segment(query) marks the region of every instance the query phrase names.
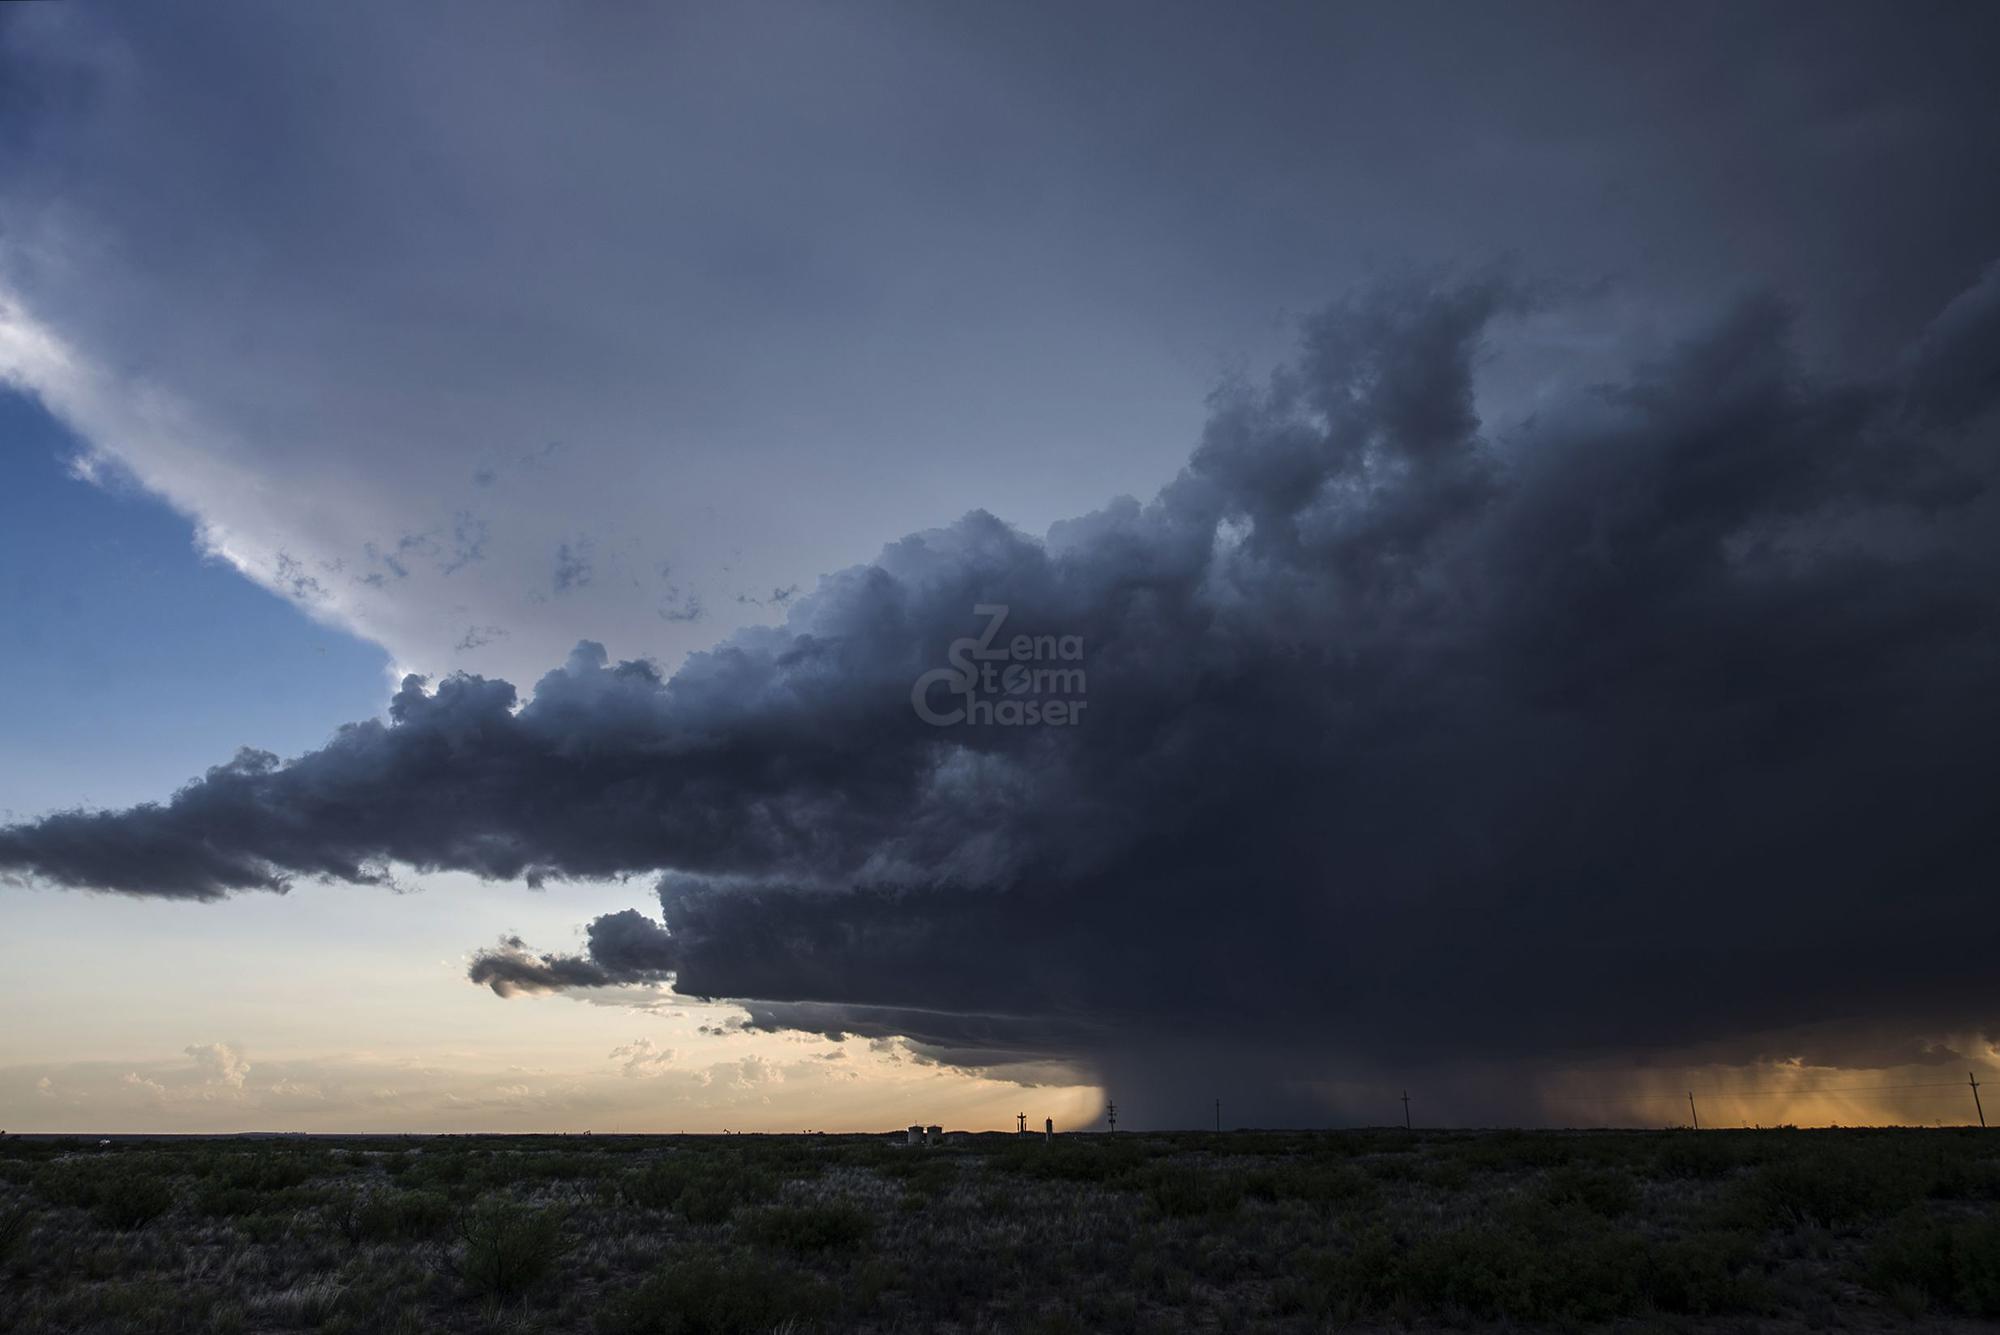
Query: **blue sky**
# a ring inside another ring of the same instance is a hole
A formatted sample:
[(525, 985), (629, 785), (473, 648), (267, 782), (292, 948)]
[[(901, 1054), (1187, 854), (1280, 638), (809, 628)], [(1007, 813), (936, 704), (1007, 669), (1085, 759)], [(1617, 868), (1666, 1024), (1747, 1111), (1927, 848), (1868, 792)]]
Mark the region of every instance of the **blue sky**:
[(389, 688), (383, 649), (325, 625), (198, 550), (191, 521), (115, 473), (94, 484), (75, 472), (85, 448), (29, 396), (0, 391), (0, 568), (5, 570), (3, 615), (12, 641), (0, 697), (0, 809), (18, 818), (65, 806), (113, 806), (158, 799), (243, 745), (293, 755), (321, 744), (338, 724), (379, 714)]

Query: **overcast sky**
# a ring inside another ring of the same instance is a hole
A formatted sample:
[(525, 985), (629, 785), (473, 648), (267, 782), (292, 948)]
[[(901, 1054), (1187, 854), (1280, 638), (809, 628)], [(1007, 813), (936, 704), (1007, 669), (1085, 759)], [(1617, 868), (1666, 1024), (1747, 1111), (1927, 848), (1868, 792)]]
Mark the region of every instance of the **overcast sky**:
[[(1985, 5), (266, 5), (117, 6), (72, 0), (0, 15), (0, 615), (0, 903), (31, 956), (1, 987), (0, 1118), (15, 1126), (890, 1126), (954, 1111), (1003, 1126), (1024, 1098), (1080, 1122), (1109, 1087), (1136, 1124), (1192, 1120), (1218, 1085), (1261, 1120), (1381, 1119), (1380, 1090), (1420, 1073), (1454, 1117), (1647, 1121), (1653, 1079), (1812, 1088), (1993, 1059), (1991, 943), (1996, 656), (1995, 369), (2000, 363), (2000, 26)], [(1002, 602), (1020, 631), (1079, 637), (1090, 710), (1056, 728), (941, 729), (911, 711), (909, 687)]]

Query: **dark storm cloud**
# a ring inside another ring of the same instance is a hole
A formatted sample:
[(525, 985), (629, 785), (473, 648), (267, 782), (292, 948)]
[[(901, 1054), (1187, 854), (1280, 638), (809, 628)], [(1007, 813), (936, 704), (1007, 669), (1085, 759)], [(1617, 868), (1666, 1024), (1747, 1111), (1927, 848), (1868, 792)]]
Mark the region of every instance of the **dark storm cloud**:
[(481, 952), (476, 958), (470, 975), (473, 981), (486, 985), (501, 997), (561, 990), (565, 988), (606, 986), (618, 980), (613, 973), (595, 962), (571, 956), (533, 953), (518, 936), (506, 936), (496, 948)]
[[(1995, 909), (2000, 553), (1993, 492), (1997, 275), (1989, 272), (1876, 377), (1827, 377), (1800, 366), (1781, 304), (1751, 299), (1666, 357), (1502, 432), (1481, 427), (1473, 389), (1500, 327), (1535, 304), (1514, 284), (1491, 278), (1376, 288), (1307, 322), (1299, 358), (1264, 385), (1226, 386), (1187, 467), (1147, 505), (1124, 499), (1032, 538), (983, 513), (904, 539), (797, 600), (784, 627), (742, 632), (669, 678), (586, 643), (519, 708), (511, 685), (464, 676), (403, 684), (390, 713), (289, 764), (249, 752), (154, 807), (60, 816), (0, 831), (0, 866), (62, 884), (137, 894), (212, 897), (308, 876), (367, 881), (392, 861), (499, 877), (598, 877), (661, 870), (658, 919), (628, 911), (597, 920), (583, 957), (538, 954), (514, 940), (477, 957), (472, 977), (503, 993), (669, 978), (683, 994), (746, 1000), (755, 1024), (912, 1039), (926, 1055), (979, 1065), (1064, 1059), (1163, 1092), (1182, 1068), (1230, 1069), (1237, 1089), (1335, 1063), (1578, 1058), (1643, 1047), (1757, 1054), (1770, 1035), (1817, 1025), (1814, 1051), (1914, 1050), (1915, 1036), (1991, 1026)], [(912, 711), (911, 684), (982, 626), (981, 604), (1010, 608), (1002, 636), (1081, 636), (1089, 709), (1070, 727), (929, 726)]]

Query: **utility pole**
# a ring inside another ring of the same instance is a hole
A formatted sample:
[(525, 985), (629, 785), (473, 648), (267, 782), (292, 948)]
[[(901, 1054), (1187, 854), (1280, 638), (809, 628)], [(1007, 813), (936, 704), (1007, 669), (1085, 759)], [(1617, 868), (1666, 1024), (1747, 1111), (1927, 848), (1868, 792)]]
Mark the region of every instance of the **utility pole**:
[(1693, 1123), (1693, 1129), (1697, 1131), (1700, 1129), (1699, 1124), (1698, 1113), (1696, 1110), (1695, 1098), (1691, 1090), (1688, 1093), (1688, 1099), (1690, 1106), (1691, 1116)]
[(1017, 1134), (1025, 1135), (1026, 1129), (1026, 1117), (1025, 1112), (1017, 1112)]
[(1115, 1132), (1117, 1116), (1116, 1102), (1107, 1100), (1107, 1119), (1110, 1132)]
[(1983, 1112), (1978, 1093), (1979, 1083), (1976, 1079), (1976, 1073), (1968, 1072), (1969, 1082), (1975, 1102), (1975, 1106), (1981, 1128), (1985, 1127)]
[(1220, 1101), (1218, 1097), (1214, 1104), (1214, 1112), (1215, 1130), (1218, 1135), (1221, 1131), (1220, 1120)]
[(1410, 1113), (1410, 1097), (1405, 1089), (1402, 1094), (1401, 1101), (1404, 1107), (1405, 1115), (1406, 1131), (1412, 1129)]

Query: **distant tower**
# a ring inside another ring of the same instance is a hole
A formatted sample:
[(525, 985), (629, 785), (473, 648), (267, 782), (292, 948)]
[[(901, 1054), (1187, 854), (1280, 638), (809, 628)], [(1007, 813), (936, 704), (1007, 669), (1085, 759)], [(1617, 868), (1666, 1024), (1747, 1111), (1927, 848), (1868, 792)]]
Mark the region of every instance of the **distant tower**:
[(1045, 1118), (1045, 1143), (1052, 1142), (1053, 1132), (1053, 1125), (1052, 1118)]
[(1107, 1101), (1107, 1120), (1110, 1131), (1115, 1133), (1117, 1118), (1117, 1111), (1115, 1101)]

